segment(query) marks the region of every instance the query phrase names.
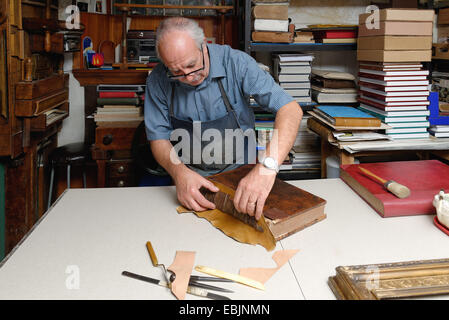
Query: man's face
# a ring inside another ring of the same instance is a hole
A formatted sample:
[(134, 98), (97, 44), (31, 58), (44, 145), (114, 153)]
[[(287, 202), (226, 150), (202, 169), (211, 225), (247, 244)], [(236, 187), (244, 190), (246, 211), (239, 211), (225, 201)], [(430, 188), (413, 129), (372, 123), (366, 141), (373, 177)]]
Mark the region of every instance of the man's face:
[(201, 49), (198, 48), (193, 40), (187, 33), (174, 31), (164, 37), (165, 38), (159, 46), (159, 52), (164, 65), (168, 68), (167, 76), (192, 86), (197, 86), (202, 83), (207, 76), (209, 71), (207, 48), (204, 44)]

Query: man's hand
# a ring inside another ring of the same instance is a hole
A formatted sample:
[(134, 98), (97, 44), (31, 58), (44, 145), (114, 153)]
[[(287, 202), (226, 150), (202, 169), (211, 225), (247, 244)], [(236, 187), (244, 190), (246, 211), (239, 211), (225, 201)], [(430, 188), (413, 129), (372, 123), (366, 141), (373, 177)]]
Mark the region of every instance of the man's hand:
[(256, 220), (259, 220), (263, 213), (263, 208), (266, 200), (273, 186), (276, 176), (276, 172), (266, 168), (262, 164), (257, 164), (244, 178), (240, 180), (239, 184), (234, 197), (234, 207), (240, 212), (249, 214), (251, 216), (255, 216)]
[(214, 192), (220, 191), (214, 184), (197, 173), (186, 167), (182, 167), (184, 168), (179, 172), (177, 172), (175, 179), (174, 177), (177, 193), (177, 197), (181, 204), (185, 207), (192, 210), (197, 211), (204, 211), (210, 209), (215, 209), (215, 204), (207, 200), (199, 191), (200, 187), (205, 187), (211, 191)]

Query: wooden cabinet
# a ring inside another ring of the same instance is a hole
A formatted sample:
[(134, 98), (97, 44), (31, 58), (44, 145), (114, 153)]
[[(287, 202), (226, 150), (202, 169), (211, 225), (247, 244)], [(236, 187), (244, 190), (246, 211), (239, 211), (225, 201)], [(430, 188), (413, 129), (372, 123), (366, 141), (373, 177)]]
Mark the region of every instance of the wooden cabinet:
[(31, 70), (33, 66), (33, 55), (39, 55), (62, 66), (63, 56), (48, 52), (36, 53), (31, 50), (29, 33), (22, 21), (26, 19), (46, 17), (47, 21), (57, 21), (57, 6), (46, 7), (42, 2), (15, 0), (13, 1), (1, 1), (0, 8), (0, 260), (14, 248), (46, 210), (48, 190), (48, 164), (49, 154), (57, 147), (57, 134), (61, 127), (62, 121), (68, 114), (69, 109), (68, 98), (68, 75), (64, 75), (61, 69), (41, 67), (42, 72), (39, 79), (33, 79)]

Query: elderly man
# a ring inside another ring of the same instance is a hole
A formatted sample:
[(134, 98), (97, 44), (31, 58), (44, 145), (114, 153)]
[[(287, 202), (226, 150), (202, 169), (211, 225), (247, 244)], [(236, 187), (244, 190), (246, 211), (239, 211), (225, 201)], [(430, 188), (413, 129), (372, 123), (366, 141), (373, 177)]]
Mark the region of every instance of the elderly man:
[[(158, 55), (162, 63), (155, 67), (147, 79), (147, 87), (145, 99), (145, 115), (146, 131), (154, 157), (158, 162), (172, 177), (176, 186), (178, 200), (183, 206), (196, 211), (214, 209), (215, 205), (204, 198), (199, 189), (204, 187), (214, 192), (219, 190), (205, 176), (232, 169), (254, 158), (255, 148), (249, 148), (253, 145), (254, 137), (248, 137), (247, 132), (254, 129), (254, 115), (248, 104), (248, 99), (251, 95), (261, 107), (276, 114), (273, 139), (267, 144), (265, 154), (248, 174), (240, 181), (234, 197), (234, 206), (241, 212), (260, 218), (265, 201), (273, 185), (279, 166), (293, 145), (302, 116), (302, 110), (296, 102), (275, 83), (271, 75), (259, 68), (255, 60), (247, 54), (224, 45), (206, 44), (203, 31), (194, 20), (179, 17), (165, 19), (158, 27), (156, 45)], [(245, 144), (240, 144), (240, 148), (245, 148), (243, 154), (234, 146), (230, 148), (213, 134), (213, 139), (203, 139), (205, 135), (213, 133), (226, 137), (228, 131), (245, 133)], [(183, 150), (181, 156), (172, 145), (174, 131), (180, 138), (179, 130), (189, 133), (191, 146), (190, 150)], [(229, 160), (211, 162), (201, 158), (211, 150), (214, 158)], [(206, 145), (203, 140), (210, 140), (212, 145)]]

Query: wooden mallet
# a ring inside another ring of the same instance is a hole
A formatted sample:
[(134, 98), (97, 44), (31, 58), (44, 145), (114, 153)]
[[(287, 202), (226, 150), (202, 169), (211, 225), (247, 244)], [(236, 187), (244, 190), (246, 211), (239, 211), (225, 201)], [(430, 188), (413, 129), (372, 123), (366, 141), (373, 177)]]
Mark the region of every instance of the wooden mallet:
[(398, 183), (392, 180), (386, 180), (365, 169), (361, 167), (358, 168), (366, 175), (382, 183), (386, 189), (399, 198), (406, 198), (411, 195), (410, 194), (410, 189), (405, 186)]

